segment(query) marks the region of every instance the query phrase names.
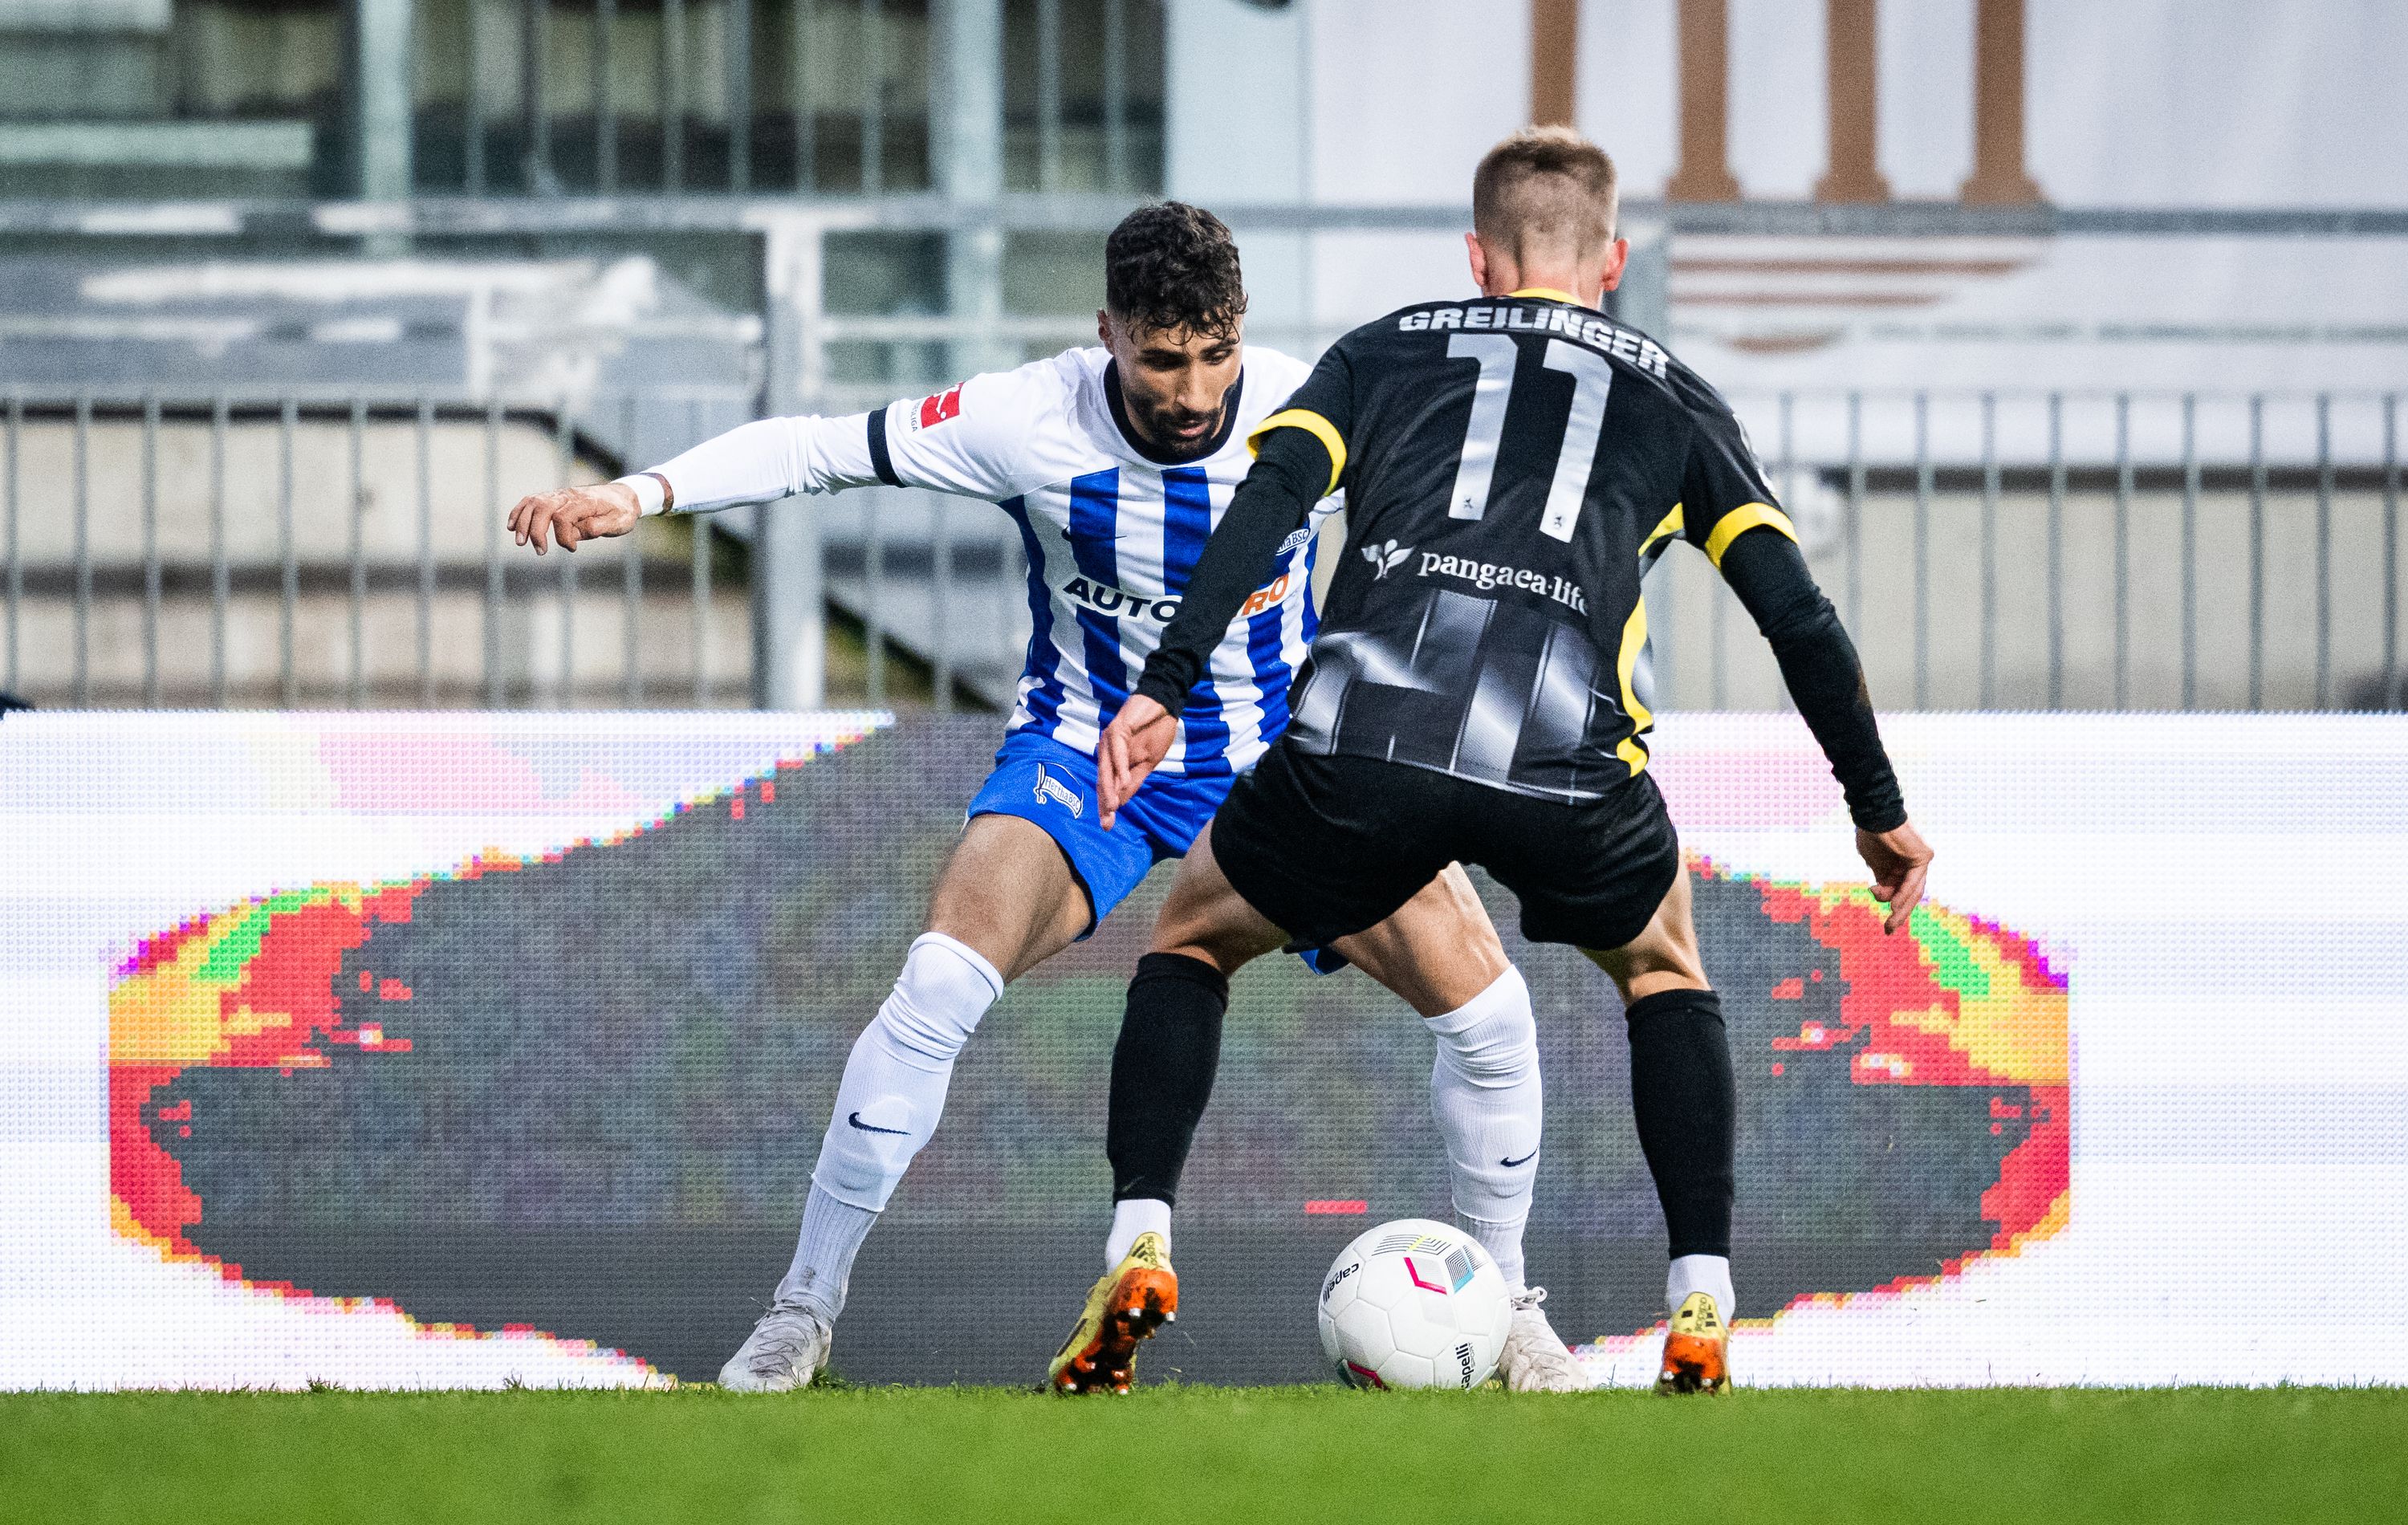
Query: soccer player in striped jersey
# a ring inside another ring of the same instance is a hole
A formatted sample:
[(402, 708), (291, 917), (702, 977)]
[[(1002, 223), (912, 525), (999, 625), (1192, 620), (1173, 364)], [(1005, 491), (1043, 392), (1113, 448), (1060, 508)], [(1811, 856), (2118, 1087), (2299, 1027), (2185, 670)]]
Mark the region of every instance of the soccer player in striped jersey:
[[(1184, 854), (1230, 786), (1288, 724), (1288, 688), (1315, 631), (1310, 584), (1325, 502), (1297, 525), (1204, 661), (1163, 763), (1108, 827), (1099, 817), (1096, 747), (1182, 598), (1191, 569), (1250, 463), (1244, 440), (1310, 374), (1292, 357), (1241, 342), (1245, 299), (1234, 239), (1209, 212), (1169, 202), (1134, 211), (1109, 238), (1101, 348), (1081, 349), (861, 415), (772, 419), (744, 425), (636, 477), (524, 498), (509, 518), (517, 540), (537, 550), (628, 532), (644, 513), (707, 511), (884, 482), (995, 501), (1015, 524), (1027, 558), (1032, 639), (1007, 734), (891, 996), (853, 1048), (813, 1173), (795, 1258), (767, 1311), (720, 1375), (723, 1387), (760, 1391), (801, 1387), (824, 1363), (856, 1251), (938, 1120), (955, 1058), (1006, 984), (1085, 935), (1161, 860)], [(1386, 920), (1328, 945), (1414, 1006), (1440, 1040), (1432, 1103), (1455, 1169), (1457, 1208), (1517, 1284), (1539, 1135), (1541, 1087), (1529, 998), (1460, 867), (1449, 866)], [(1211, 961), (1166, 952), (1142, 960), (1114, 1058), (1113, 1094), (1141, 1077), (1149, 1106), (1114, 1109), (1108, 1143), (1115, 1173), (1115, 1210), (1102, 1275), (1048, 1376), (1057, 1391), (1127, 1390), (1136, 1345), (1176, 1313), (1177, 1284), (1168, 1258), (1174, 1182), (1143, 1162), (1182, 1157), (1210, 1093), (1228, 986)], [(1538, 1346), (1552, 1362), (1540, 1385), (1577, 1382), (1577, 1370), (1549, 1330)]]

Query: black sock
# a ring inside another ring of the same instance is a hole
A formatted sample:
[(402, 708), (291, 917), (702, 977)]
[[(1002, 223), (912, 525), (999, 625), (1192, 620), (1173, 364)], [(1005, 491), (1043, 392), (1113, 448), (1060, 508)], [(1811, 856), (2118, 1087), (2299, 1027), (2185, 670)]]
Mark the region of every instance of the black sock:
[(1735, 1173), (1736, 1086), (1719, 996), (1709, 990), (1677, 989), (1642, 998), (1627, 1007), (1635, 1120), (1640, 1142), (1655, 1180), (1669, 1230), (1670, 1257), (1700, 1254), (1728, 1257)]
[(1198, 1122), (1209, 1101), (1215, 1074), (1227, 995), (1227, 979), (1212, 965), (1182, 955), (1152, 953), (1141, 957), (1130, 985), (1123, 1025), (1114, 1049), (1106, 1143), (1114, 1178), (1113, 1200), (1154, 1199), (1172, 1203)]

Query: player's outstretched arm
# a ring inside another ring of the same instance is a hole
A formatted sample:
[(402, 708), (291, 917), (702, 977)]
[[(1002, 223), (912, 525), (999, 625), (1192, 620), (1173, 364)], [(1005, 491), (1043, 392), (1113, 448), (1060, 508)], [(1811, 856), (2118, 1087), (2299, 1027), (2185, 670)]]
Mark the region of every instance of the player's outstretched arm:
[[(510, 511), (509, 525), (517, 542), (543, 554), (551, 538), (571, 552), (587, 537), (625, 534), (642, 515), (666, 512), (704, 512), (880, 483), (982, 496), (1007, 495), (1013, 485), (1009, 468), (1024, 429), (1017, 428), (1030, 389), (1017, 373), (978, 378), (937, 398), (845, 416), (799, 415), (758, 420), (720, 434), (644, 472), (604, 485), (530, 496)], [(889, 437), (888, 420), (900, 407), (924, 423), (906, 439)], [(982, 400), (974, 421), (964, 412), (959, 400), (967, 392)]]
[[(543, 554), (551, 538), (571, 552), (584, 539), (626, 534), (643, 515), (670, 511), (708, 511), (739, 505), (769, 503), (798, 493), (823, 492), (874, 480), (867, 443), (868, 414), (844, 418), (779, 417), (743, 424), (695, 446), (652, 470), (600, 485), (531, 495), (511, 510), (509, 523), (516, 542)], [(854, 474), (844, 474), (849, 460)]]
[(1315, 435), (1299, 427), (1281, 427), (1265, 436), (1255, 461), (1197, 560), (1181, 602), (1135, 689), (1097, 746), (1100, 820), (1107, 827), (1170, 747), (1184, 702), (1249, 595), (1268, 578), (1284, 539), (1305, 522), (1312, 504), (1328, 490), (1332, 464), (1328, 450)]
[(1839, 778), (1857, 831), (1857, 849), (1874, 876), (1873, 895), (1889, 907), (1885, 931), (1894, 933), (1906, 926), (1922, 891), (1933, 853), (1908, 820), (1898, 781), (1882, 742), (1858, 655), (1831, 606), (1815, 583), (1795, 541), (1776, 528), (1763, 525), (1738, 535), (1723, 552), (1719, 568), (1771, 646), (1790, 693)]
[(1025, 490), (1021, 462), (1035, 422), (1060, 407), (1061, 380), (1041, 365), (976, 377), (935, 396), (846, 416), (796, 415), (761, 420), (726, 431), (645, 472), (597, 487), (533, 495), (511, 511), (509, 525), (518, 543), (544, 552), (551, 538), (571, 551), (586, 537), (624, 534), (641, 515), (665, 512), (704, 512), (880, 483), (999, 500)]

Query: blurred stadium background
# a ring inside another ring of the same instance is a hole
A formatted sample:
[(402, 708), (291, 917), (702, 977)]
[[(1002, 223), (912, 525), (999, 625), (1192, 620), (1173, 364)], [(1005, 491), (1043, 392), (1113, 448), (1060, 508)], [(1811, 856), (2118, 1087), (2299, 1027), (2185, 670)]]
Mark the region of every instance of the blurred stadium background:
[[(1701, 915), (1744, 1063), (1742, 1304), (1792, 1321), (1750, 1354), (1765, 1382), (2387, 1381), (2408, 1367), (2408, 1316), (2386, 1246), (2406, 1245), (2399, 722), (2229, 712), (2402, 709), (2400, 396), (2408, 389), (2408, 9), (2389, 0), (0, 0), (0, 689), (33, 706), (0, 740), (0, 1386), (483, 1382), (708, 1377), (773, 1282), (840, 1055), (886, 986), (1011, 694), (1029, 620), (1016, 532), (979, 505), (896, 490), (643, 524), (633, 537), (540, 560), (508, 544), (502, 514), (525, 491), (630, 471), (755, 415), (854, 410), (1092, 339), (1106, 230), (1147, 198), (1197, 200), (1238, 231), (1253, 297), (1250, 338), (1304, 354), (1401, 303), (1460, 290), (1471, 166), (1526, 121), (1572, 122), (1618, 157), (1635, 264), (1614, 304), (1733, 397), (1888, 711), (2220, 712), (2068, 720), (1892, 715), (1902, 774), (1950, 862), (1911, 939), (1872, 934), (1826, 771), (1794, 720), (1693, 713), (1787, 708), (1770, 655), (1701, 557), (1668, 556), (1648, 589), (1666, 787), (1705, 872)], [(858, 1277), (838, 1360), (867, 1379), (1025, 1381), (1088, 1273), (1111, 1027), (1166, 875), (1103, 930), (1017, 987)], [(1305, 1301), (1351, 1216), (1443, 1210), (1423, 1116), (1424, 1041), (1365, 980), (1309, 980), (1286, 958), (1252, 971), (1182, 1233), (1197, 1306), (1156, 1360), (1197, 1380), (1286, 1380), (1318, 1372)], [(1533, 954), (1556, 1123), (1534, 1238), (1565, 1327), (1609, 1381), (1647, 1361), (1660, 1225), (1625, 1124), (1622, 1025), (1584, 970)], [(143, 710), (760, 711), (760, 714), (61, 715)], [(980, 1327), (932, 1344), (923, 1293), (981, 1282)], [(131, 1332), (92, 1312), (113, 1294), (174, 1300)], [(2292, 1327), (2309, 1276), (2358, 1320)], [(1844, 1297), (1942, 1280), (1932, 1300)]]
[[(1637, 269), (1617, 302), (1739, 402), (1889, 708), (2369, 709), (2401, 705), (2399, 395), (2408, 381), (2408, 108), (2389, 73), (2408, 50), (2408, 12), (2376, 0), (2270, 7), (2253, 0), (0, 0), (0, 483), (7, 691), (41, 705), (996, 707), (1026, 635), (1016, 546), (1002, 517), (900, 491), (645, 527), (638, 537), (539, 563), (503, 545), (500, 512), (525, 489), (638, 468), (751, 415), (857, 409), (1090, 337), (1103, 233), (1131, 204), (1167, 194), (1215, 208), (1241, 236), (1258, 340), (1308, 352), (1404, 300), (1459, 287), (1468, 170), (1487, 143), (1528, 119), (1572, 121), (1619, 157)], [(1785, 702), (1770, 660), (1703, 563), (1670, 557), (1652, 593), (1659, 697), (1676, 708), (1765, 709)]]

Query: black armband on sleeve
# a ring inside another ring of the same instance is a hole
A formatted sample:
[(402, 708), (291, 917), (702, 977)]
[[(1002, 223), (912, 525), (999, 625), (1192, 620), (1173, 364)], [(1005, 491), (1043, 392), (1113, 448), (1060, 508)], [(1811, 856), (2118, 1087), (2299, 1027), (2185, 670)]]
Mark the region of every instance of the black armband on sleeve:
[(889, 486), (900, 487), (905, 485), (893, 465), (887, 435), (887, 410), (884, 406), (871, 409), (866, 415), (867, 442), (873, 471), (880, 481)]
[(1168, 626), (1135, 690), (1177, 716), (1247, 597), (1268, 580), (1283, 540), (1304, 522), (1312, 506), (1325, 494), (1331, 473), (1331, 457), (1321, 440), (1306, 429), (1285, 426), (1265, 436), (1256, 459), (1198, 558), (1182, 597), (1180, 610)]
[(1877, 833), (1893, 829), (1908, 819), (1899, 786), (1881, 740), (1857, 653), (1828, 598), (1815, 584), (1797, 543), (1777, 530), (1759, 526), (1742, 533), (1724, 552), (1719, 568), (1772, 648), (1788, 690), (1829, 761), (1857, 827)]

